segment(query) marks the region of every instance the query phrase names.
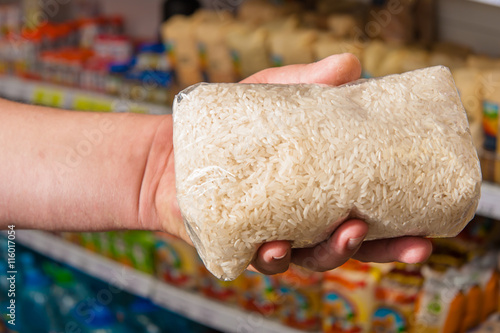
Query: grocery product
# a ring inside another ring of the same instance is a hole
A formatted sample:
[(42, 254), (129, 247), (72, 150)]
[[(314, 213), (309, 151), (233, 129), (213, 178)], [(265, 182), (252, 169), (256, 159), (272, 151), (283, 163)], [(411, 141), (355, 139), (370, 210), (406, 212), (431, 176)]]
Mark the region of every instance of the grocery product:
[(52, 332), (57, 331), (57, 323), (55, 306), (54, 301), (50, 296), (50, 280), (39, 268), (32, 268), (24, 274), (22, 294), (19, 301), (19, 313), (16, 322), (22, 322), (25, 332)]
[(162, 35), (170, 62), (176, 74), (177, 78), (182, 85), (188, 85), (202, 81), (200, 60), (195, 37), (195, 31), (198, 21), (191, 17), (176, 15), (171, 18), (162, 25)]
[(482, 129), (482, 97), (481, 74), (479, 70), (468, 67), (462, 67), (452, 71), (453, 76), (463, 104), (466, 111), (474, 144), (476, 148), (481, 148), (483, 145), (483, 141), (484, 135)]
[(450, 269), (445, 272), (435, 271), (428, 267), (421, 269), (425, 279), (424, 285), (418, 300), (418, 305), (415, 312), (415, 327), (413, 332), (418, 333), (450, 333), (459, 332), (465, 313), (465, 296), (457, 285), (452, 282), (456, 279), (460, 279), (460, 273), (455, 269)]
[(359, 41), (359, 42), (346, 39), (339, 39), (334, 37), (330, 34), (320, 34), (313, 46), (315, 60), (319, 60), (327, 57), (334, 54), (351, 53), (355, 55), (362, 62), (364, 48), (366, 47), (366, 43)]
[(313, 48), (313, 44), (317, 38), (317, 34), (315, 30), (299, 29), (294, 30), (277, 30), (272, 32), (269, 37), (269, 43), (272, 62), (274, 66), (279, 66), (304, 63), (309, 63), (314, 61)]
[(267, 317), (271, 317), (276, 315), (280, 306), (283, 301), (279, 289), (279, 280), (270, 276), (246, 270), (242, 279), (238, 279), (238, 303), (243, 309), (258, 312)]
[(322, 290), (323, 295), (322, 314), (322, 328), (324, 333), (349, 332), (355, 332), (366, 333), (370, 332), (371, 317), (375, 309), (375, 288), (379, 280), (379, 273), (368, 265), (352, 260), (334, 270), (325, 272)]
[(257, 26), (281, 18), (300, 11), (301, 6), (299, 2), (290, 1), (282, 2), (277, 4), (264, 0), (246, 0), (239, 7), (237, 16), (239, 20), (246, 22), (252, 25)]
[(484, 149), (491, 151), (497, 151), (497, 144), (499, 129), (499, 118), (500, 96), (500, 70), (490, 70), (483, 73), (482, 82), (483, 104), (483, 125), (485, 136)]
[(176, 286), (188, 289), (196, 289), (199, 285), (199, 277), (198, 272), (200, 261), (195, 249), (180, 239), (165, 233), (157, 233), (156, 237), (155, 254), (155, 268), (156, 274), (159, 279)]
[(124, 236), (127, 251), (126, 255), (130, 260), (133, 268), (153, 275), (155, 268), (154, 260), (155, 244), (155, 239), (153, 234), (148, 231), (127, 231)]
[(226, 41), (226, 34), (230, 31), (233, 21), (232, 16), (223, 12), (219, 20), (213, 20), (200, 23), (197, 27), (195, 33), (200, 54), (202, 69), (205, 75), (204, 79), (210, 82), (234, 82), (235, 78), (234, 69), (231, 60), (230, 51)]
[(286, 273), (278, 275), (280, 286), (279, 316), (279, 318), (284, 324), (298, 329), (307, 330), (317, 330), (321, 325), (321, 285), (323, 277), (321, 273), (312, 272), (292, 264)]
[(414, 319), (415, 303), (423, 281), (419, 268), (414, 266), (399, 264), (394, 268), (383, 276), (381, 282), (376, 286), (375, 297), (375, 303), (371, 323), (371, 332), (385, 332), (389, 333), (406, 332), (412, 332)]
[(174, 103), (174, 139), (177, 197), (190, 236), (206, 266), (216, 276), (223, 279), (234, 279), (245, 269), (262, 243), (273, 240), (290, 240), (293, 247), (310, 246), (326, 239), (337, 226), (348, 217), (363, 217), (370, 226), (367, 239), (393, 237), (405, 235), (454, 236), (473, 218), (479, 197), (481, 178), (479, 163), (470, 135), (465, 112), (461, 104), (449, 70), (443, 67), (435, 67), (394, 76), (354, 83), (337, 88), (314, 85), (202, 84), (189, 88), (178, 95)]
[(242, 23), (235, 23), (230, 31), (226, 34), (226, 40), (230, 50), (234, 71), (237, 79), (242, 79), (268, 67), (271, 65), (268, 53), (267, 39), (268, 35), (267, 30), (263, 28), (255, 28), (248, 24)]
[(327, 22), (328, 28), (336, 38), (348, 38), (356, 36), (356, 28), (359, 29), (360, 22), (355, 16), (351, 14), (341, 13), (336, 13), (338, 14), (333, 14), (328, 17)]
[(373, 41), (369, 42), (365, 49), (362, 63), (363, 73), (363, 77), (370, 78), (379, 76), (379, 72), (378, 72), (380, 65), (387, 54), (391, 49), (391, 47), (384, 43), (378, 40)]

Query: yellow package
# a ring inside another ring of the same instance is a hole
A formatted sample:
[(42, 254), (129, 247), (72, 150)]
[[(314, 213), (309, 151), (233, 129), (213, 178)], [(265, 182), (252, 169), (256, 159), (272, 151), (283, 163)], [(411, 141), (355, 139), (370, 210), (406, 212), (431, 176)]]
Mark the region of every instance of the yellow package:
[(361, 24), (357, 17), (351, 14), (345, 13), (335, 13), (337, 14), (332, 14), (328, 17), (327, 22), (328, 29), (335, 37), (340, 38), (350, 38), (355, 37), (358, 32), (361, 31), (360, 26)]
[(354, 41), (347, 39), (339, 39), (330, 34), (326, 33), (327, 34), (320, 34), (313, 46), (315, 60), (319, 60), (327, 57), (334, 54), (351, 53), (355, 55), (362, 62), (364, 49), (366, 47), (366, 43)]
[(413, 326), (415, 303), (422, 284), (422, 277), (419, 271), (419, 266), (411, 265), (398, 264), (390, 272), (383, 276), (379, 284), (376, 288), (375, 295), (376, 305), (372, 315), (371, 326), (371, 332), (397, 333), (400, 332), (412, 332)]
[(219, 19), (202, 22), (198, 25), (195, 32), (201, 63), (201, 69), (204, 74), (204, 79), (210, 82), (233, 82), (236, 80), (229, 47), (227, 46), (226, 35), (231, 29), (233, 22), (232, 16), (227, 13), (222, 13)]
[(276, 30), (272, 32), (269, 37), (269, 45), (273, 66), (278, 66), (294, 64), (310, 63), (314, 61), (313, 45), (317, 38), (317, 34), (316, 30), (299, 29), (295, 30)]
[(247, 0), (242, 3), (238, 10), (238, 19), (256, 26), (258, 26), (264, 23), (271, 22), (277, 19), (286, 17), (288, 15), (300, 12), (301, 7), (300, 3), (291, 1), (281, 4), (274, 4), (269, 1), (263, 0)]
[(362, 263), (352, 260), (338, 268), (324, 273), (323, 286), (322, 327), (324, 333), (353, 332), (366, 333), (370, 332), (371, 317), (375, 309), (375, 289), (380, 277), (380, 272), (371, 268), (368, 264)]
[(231, 53), (233, 68), (237, 80), (242, 79), (271, 66), (267, 46), (267, 42), (268, 32), (263, 28), (258, 28), (256, 29), (247, 24), (241, 23), (236, 23), (231, 26), (231, 30), (226, 33), (226, 41)]
[(368, 78), (375, 77), (379, 76), (379, 67), (388, 53), (392, 49), (387, 44), (378, 40), (374, 40), (367, 45), (365, 49), (362, 63), (363, 71), (363, 77)]
[(277, 280), (271, 276), (246, 270), (243, 274), (244, 278), (239, 279), (238, 303), (242, 308), (246, 310), (260, 313), (268, 318), (276, 315), (279, 308), (284, 302), (285, 300), (279, 289), (279, 284)]
[(192, 18), (181, 15), (177, 15), (172, 17), (162, 25), (162, 35), (170, 62), (176, 74), (176, 78), (182, 86), (192, 85), (203, 80), (199, 55), (195, 37), (195, 31), (197, 23)]
[(411, 52), (410, 49), (403, 47), (399, 47), (389, 51), (385, 56), (380, 64), (378, 69), (375, 73), (379, 76), (383, 76), (393, 74), (399, 74), (403, 72), (403, 64), (405, 63)]

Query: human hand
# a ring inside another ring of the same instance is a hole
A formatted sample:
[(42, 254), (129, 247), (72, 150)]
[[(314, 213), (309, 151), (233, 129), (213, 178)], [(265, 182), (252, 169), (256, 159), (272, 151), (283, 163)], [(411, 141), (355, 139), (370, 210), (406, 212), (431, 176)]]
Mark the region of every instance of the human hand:
[[(409, 237), (363, 242), (368, 230), (367, 224), (359, 220), (350, 220), (345, 222), (336, 229), (329, 239), (311, 248), (291, 249), (289, 241), (272, 241), (261, 246), (250, 268), (266, 274), (274, 274), (286, 271), (291, 262), (315, 271), (324, 271), (340, 266), (351, 257), (364, 261), (384, 262), (397, 261), (413, 263), (425, 260), (431, 252), (431, 245), (429, 240), (417, 237)], [(186, 232), (176, 198), (174, 160), (172, 145), (172, 125), (171, 118), (165, 118), (158, 128), (148, 160), (148, 165), (154, 165), (154, 168), (146, 168), (143, 184), (150, 187), (141, 189), (144, 195), (141, 201), (140, 210), (141, 221), (152, 221), (157, 228), (177, 236), (192, 244)], [(361, 65), (355, 56), (349, 54), (330, 56), (320, 62), (304, 65), (294, 65), (263, 70), (242, 81), (242, 83), (316, 83), (337, 86), (358, 79), (361, 72)]]

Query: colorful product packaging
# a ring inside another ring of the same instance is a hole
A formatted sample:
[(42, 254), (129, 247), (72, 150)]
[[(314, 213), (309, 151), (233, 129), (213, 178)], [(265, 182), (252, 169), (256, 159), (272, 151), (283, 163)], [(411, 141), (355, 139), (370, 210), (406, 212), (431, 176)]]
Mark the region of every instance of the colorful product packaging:
[(166, 233), (156, 233), (155, 255), (155, 268), (157, 277), (161, 280), (178, 287), (186, 289), (196, 289), (199, 285), (199, 272), (200, 260), (196, 251), (193, 247), (189, 245), (182, 240)]
[(282, 300), (279, 310), (279, 317), (282, 323), (291, 327), (304, 330), (318, 330), (321, 326), (321, 312), (322, 284), (323, 274), (309, 271), (295, 265), (291, 265), (287, 272), (277, 276), (280, 282), (280, 289)]
[(418, 333), (450, 333), (459, 332), (463, 320), (465, 316), (466, 306), (465, 305), (466, 299), (459, 286), (454, 281), (462, 278), (460, 272), (454, 268), (450, 268), (445, 272), (433, 270), (430, 266), (426, 266), (422, 270), (425, 280), (422, 291), (419, 296), (415, 317), (415, 328), (413, 332)]
[(280, 305), (280, 299), (279, 284), (277, 280), (271, 276), (266, 275), (250, 271), (244, 271), (244, 278), (240, 279), (239, 280), (238, 305), (245, 310), (257, 312), (268, 318), (276, 316)]
[(198, 266), (198, 270), (200, 278), (200, 287), (202, 294), (209, 298), (212, 298), (225, 303), (234, 304), (238, 303), (238, 294), (241, 290), (241, 286), (246, 284), (244, 283), (245, 276), (243, 275), (232, 281), (224, 281), (220, 280), (211, 274), (205, 267), (200, 260), (200, 265)]
[(133, 267), (133, 263), (128, 255), (127, 244), (125, 234), (127, 232), (119, 231), (113, 231), (109, 233), (111, 244), (110, 248), (112, 257), (114, 260), (126, 266)]
[(386, 333), (411, 332), (413, 327), (415, 303), (423, 281), (419, 267), (410, 265), (397, 264), (395, 268), (383, 276), (379, 284), (376, 288), (375, 295), (376, 306), (372, 316), (371, 325), (371, 332), (382, 332)]
[(371, 318), (375, 308), (375, 289), (380, 277), (380, 272), (366, 264), (358, 262), (350, 259), (347, 263), (336, 269), (325, 272), (323, 284), (322, 327), (324, 333), (353, 332), (366, 333), (370, 332), (371, 322)]
[(124, 236), (124, 238), (126, 249), (126, 255), (135, 269), (150, 274), (154, 274), (155, 268), (154, 260), (155, 246), (155, 239), (153, 233), (149, 231), (127, 231)]

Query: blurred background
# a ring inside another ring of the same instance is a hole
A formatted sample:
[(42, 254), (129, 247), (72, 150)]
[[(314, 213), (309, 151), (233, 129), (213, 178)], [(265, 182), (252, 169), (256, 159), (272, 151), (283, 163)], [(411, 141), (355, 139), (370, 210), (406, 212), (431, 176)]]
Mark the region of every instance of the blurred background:
[[(437, 65), (450, 67), (468, 116), (474, 143), (480, 156), (484, 182), (477, 216), (457, 238), (434, 240), (434, 253), (426, 263), (419, 265), (361, 263), (353, 260), (332, 271), (316, 274), (292, 266), (288, 272), (271, 277), (249, 272), (232, 282), (220, 282), (205, 269), (195, 250), (180, 240), (166, 234), (140, 231), (85, 233), (51, 233), (9, 230), (0, 235), (0, 332), (302, 332), (457, 332), (500, 332), (499, 244), (500, 234), (500, 148), (498, 115), (500, 96), (500, 0), (305, 0), (301, 1), (271, 0), (32, 0), (14, 1), (0, 0), (0, 97), (22, 102), (85, 111), (169, 114), (174, 94), (196, 82), (236, 82), (264, 68), (312, 62), (334, 54), (349, 52), (360, 58), (365, 79)], [(11, 299), (15, 296), (15, 322), (13, 326)]]

